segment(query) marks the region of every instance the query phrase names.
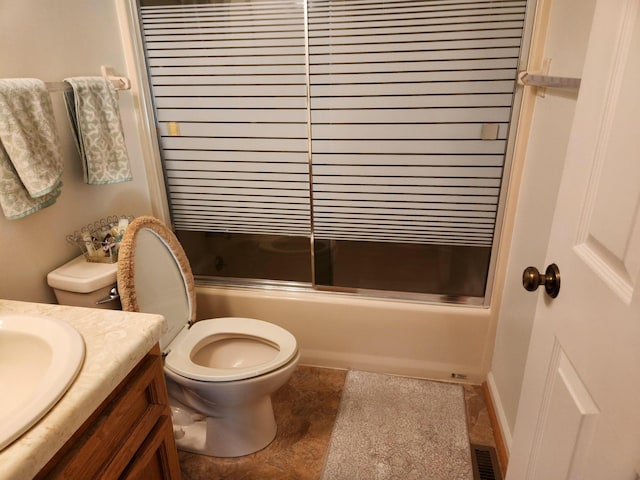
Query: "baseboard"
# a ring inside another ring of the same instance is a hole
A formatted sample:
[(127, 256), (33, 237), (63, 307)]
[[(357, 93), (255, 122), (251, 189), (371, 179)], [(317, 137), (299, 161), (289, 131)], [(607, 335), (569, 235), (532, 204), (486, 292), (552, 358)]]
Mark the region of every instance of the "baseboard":
[(482, 384), (482, 389), (487, 407), (490, 420), (496, 442), (496, 448), (502, 472), (506, 472), (507, 468), (510, 448), (512, 439), (511, 432), (502, 407), (499, 394), (495, 384), (494, 377), (490, 371), (486, 382)]

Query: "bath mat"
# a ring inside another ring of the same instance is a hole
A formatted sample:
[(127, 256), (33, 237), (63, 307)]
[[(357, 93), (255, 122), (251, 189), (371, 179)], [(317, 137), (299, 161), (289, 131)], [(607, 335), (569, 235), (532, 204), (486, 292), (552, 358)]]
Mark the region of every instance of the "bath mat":
[(469, 480), (473, 478), (468, 434), (465, 413), (464, 393), (462, 386), (401, 377), (355, 371), (350, 371), (346, 378), (340, 407), (330, 442), (322, 480)]

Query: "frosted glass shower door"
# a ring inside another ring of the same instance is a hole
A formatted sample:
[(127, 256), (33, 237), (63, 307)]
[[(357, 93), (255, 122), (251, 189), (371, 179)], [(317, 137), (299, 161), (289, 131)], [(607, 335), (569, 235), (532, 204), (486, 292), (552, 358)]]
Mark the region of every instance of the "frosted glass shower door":
[[(316, 283), (345, 287), (408, 291), (465, 296), (483, 297), (496, 224), (526, 4), (525, 0), (493, 2), (477, 0), (462, 3), (430, 0), (379, 2), (357, 0), (345, 2), (310, 0), (308, 13), (312, 123), (313, 201), (313, 230), (315, 239), (331, 251), (331, 278), (316, 278)], [(327, 271), (319, 263), (327, 258), (326, 254), (315, 261), (319, 271)]]
[(396, 295), (434, 294), (449, 301), (483, 302), (495, 236), (526, 4), (526, 0), (449, 0), (375, 1), (368, 0), (244, 1), (162, 5), (153, 0), (142, 0), (140, 10), (172, 221), (198, 276), (299, 282), (317, 288), (382, 291)]

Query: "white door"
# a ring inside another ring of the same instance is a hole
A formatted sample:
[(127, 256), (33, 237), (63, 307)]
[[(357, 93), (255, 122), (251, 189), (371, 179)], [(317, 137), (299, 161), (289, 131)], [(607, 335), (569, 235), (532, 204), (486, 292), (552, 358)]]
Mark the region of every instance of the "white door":
[[(640, 465), (640, 0), (598, 0), (586, 56), (584, 70), (547, 255), (547, 263), (557, 263), (561, 273), (561, 288), (557, 299), (548, 298), (542, 287), (532, 294), (540, 296), (532, 335), (507, 474), (507, 480), (539, 479), (636, 480)], [(544, 185), (540, 185), (540, 194), (544, 196)], [(547, 265), (536, 265), (542, 272)]]

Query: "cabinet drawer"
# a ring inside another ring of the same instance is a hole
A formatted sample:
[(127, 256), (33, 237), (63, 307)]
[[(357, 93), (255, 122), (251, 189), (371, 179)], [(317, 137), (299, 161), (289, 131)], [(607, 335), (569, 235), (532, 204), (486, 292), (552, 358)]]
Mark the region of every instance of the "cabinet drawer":
[(173, 461), (175, 454), (173, 431), (171, 417), (163, 416), (154, 428), (134, 457), (121, 477), (124, 480), (162, 480), (179, 479), (181, 475), (179, 469), (178, 463)]
[[(45, 467), (36, 478), (48, 479), (67, 478), (80, 479), (119, 478), (159, 422), (163, 419), (168, 422), (168, 428), (172, 433), (170, 415), (160, 353), (156, 346), (135, 368)], [(171, 436), (171, 448), (176, 449)]]

